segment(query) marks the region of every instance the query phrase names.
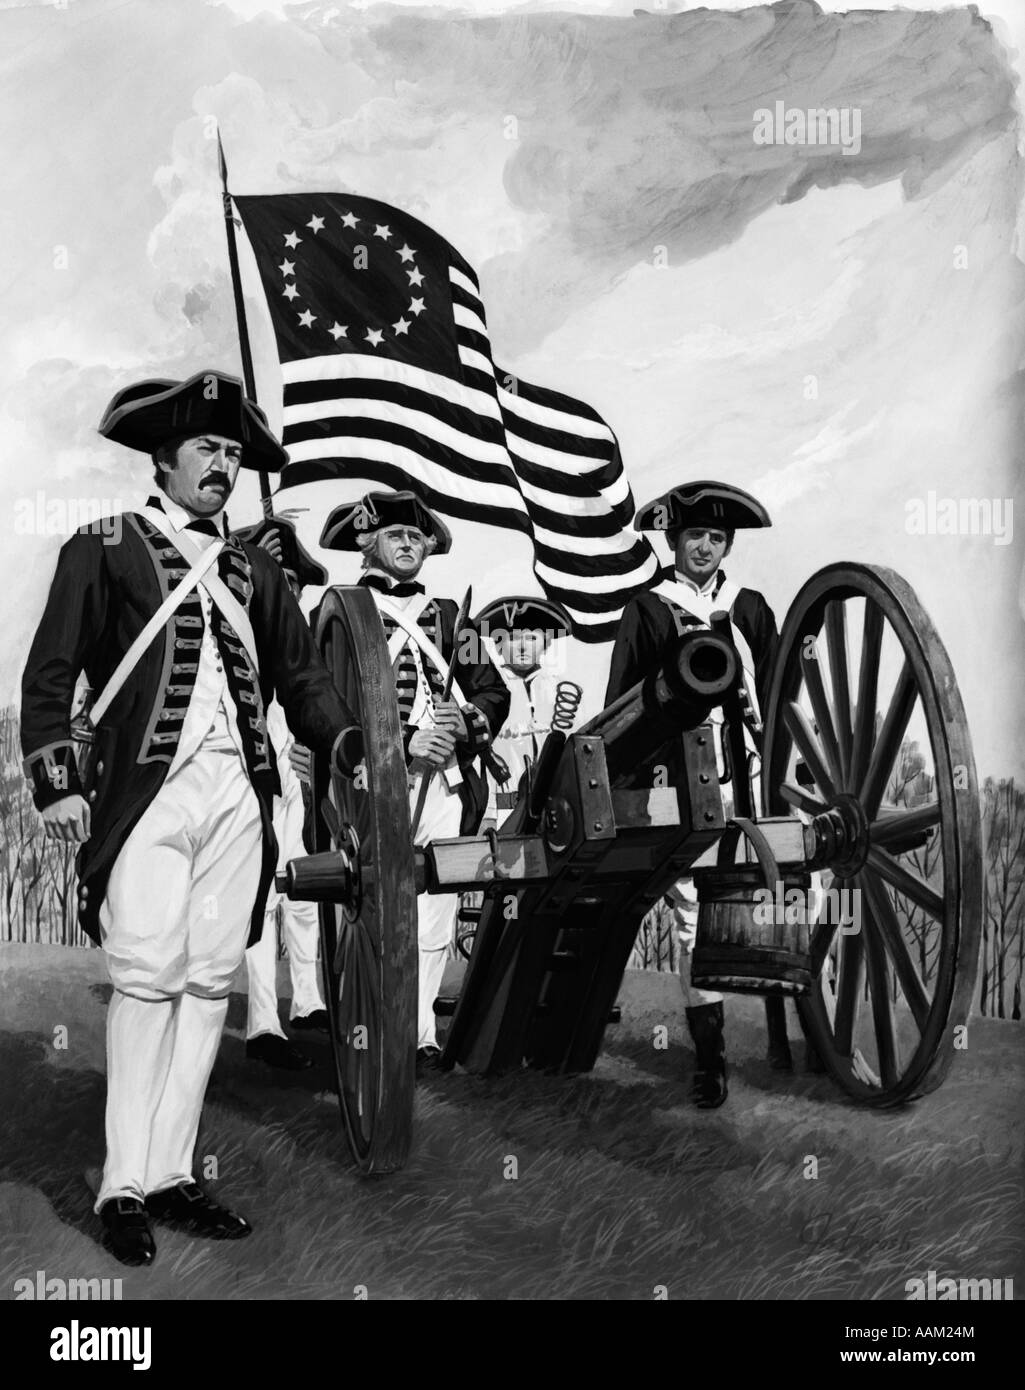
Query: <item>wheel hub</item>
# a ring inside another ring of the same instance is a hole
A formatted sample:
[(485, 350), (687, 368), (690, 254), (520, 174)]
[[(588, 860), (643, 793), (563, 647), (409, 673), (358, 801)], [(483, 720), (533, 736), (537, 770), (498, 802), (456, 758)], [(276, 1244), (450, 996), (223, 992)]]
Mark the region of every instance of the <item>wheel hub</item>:
[(851, 878), (866, 861), (869, 845), (869, 825), (860, 801), (851, 793), (840, 793), (827, 810), (814, 816), (809, 827), (814, 837), (814, 847), (809, 860), (809, 869), (829, 868), (837, 877)]

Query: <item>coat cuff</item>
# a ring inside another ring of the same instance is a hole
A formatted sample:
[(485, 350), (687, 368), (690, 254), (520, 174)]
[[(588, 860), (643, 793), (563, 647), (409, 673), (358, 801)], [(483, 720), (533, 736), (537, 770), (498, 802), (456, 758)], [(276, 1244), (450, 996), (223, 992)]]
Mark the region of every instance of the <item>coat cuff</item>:
[(353, 725), (341, 730), (332, 746), (331, 761), (333, 768), (345, 777), (352, 777), (358, 765), (364, 758), (364, 746), (363, 731), (359, 726)]
[(45, 746), (26, 756), (22, 766), (31, 786), (34, 803), (37, 809), (42, 810), (70, 795), (83, 795), (83, 790), (78, 770), (74, 744), (70, 741), (62, 741)]
[(477, 707), (471, 704), (466, 704), (462, 708), (467, 731), (468, 745), (464, 755), (472, 758), (485, 751), (491, 745), (491, 733), (486, 717)]

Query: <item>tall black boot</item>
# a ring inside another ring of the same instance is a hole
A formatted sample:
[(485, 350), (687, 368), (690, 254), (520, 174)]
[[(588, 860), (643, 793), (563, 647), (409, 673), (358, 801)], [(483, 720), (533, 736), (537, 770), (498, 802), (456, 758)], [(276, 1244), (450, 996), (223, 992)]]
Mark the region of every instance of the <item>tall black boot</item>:
[(699, 1108), (718, 1108), (727, 1098), (727, 1071), (724, 1040), (724, 1014), (722, 1001), (685, 1009), (688, 1027), (695, 1045), (696, 1061), (690, 1094), (691, 1101)]
[(764, 1002), (768, 1037), (767, 1060), (771, 1070), (789, 1072), (793, 1070), (793, 1061), (788, 1039), (785, 999), (777, 995), (766, 995)]

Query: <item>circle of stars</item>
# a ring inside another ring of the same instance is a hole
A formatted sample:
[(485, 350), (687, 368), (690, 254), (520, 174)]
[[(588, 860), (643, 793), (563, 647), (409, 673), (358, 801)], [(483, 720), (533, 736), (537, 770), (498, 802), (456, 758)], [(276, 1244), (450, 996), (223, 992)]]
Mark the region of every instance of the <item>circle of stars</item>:
[[(301, 311), (296, 309), (297, 321), (301, 328), (315, 332), (325, 332), (337, 343), (343, 339), (351, 343), (362, 342), (373, 348), (382, 347), (390, 326), (366, 327), (365, 334), (361, 335), (362, 326), (353, 326), (335, 321), (329, 325), (307, 309)], [(415, 264), (417, 251), (406, 243), (393, 249), (406, 269), (411, 296), (409, 306), (390, 327), (390, 333), (397, 339), (407, 335), (415, 320), (425, 311), (425, 297), (413, 295), (412, 290), (420, 290), (426, 278)], [(277, 267), (285, 281), (281, 294), (292, 303), (300, 296), (295, 280), (297, 262), (286, 255)], [(296, 251), (305, 238), (294, 228), (282, 237), (287, 252)], [(314, 237), (325, 230), (326, 218), (313, 214), (305, 226)], [(375, 224), (372, 235), (388, 245), (394, 234), (387, 224)], [(357, 231), (360, 220), (350, 211), (341, 215), (340, 222), (347, 230)]]

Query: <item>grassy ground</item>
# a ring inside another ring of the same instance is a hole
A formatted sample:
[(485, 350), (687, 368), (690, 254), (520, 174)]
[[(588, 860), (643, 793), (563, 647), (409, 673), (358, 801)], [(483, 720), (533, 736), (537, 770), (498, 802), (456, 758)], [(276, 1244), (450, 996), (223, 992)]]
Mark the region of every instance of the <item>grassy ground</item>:
[[(155, 1266), (144, 1272), (119, 1267), (99, 1246), (86, 1174), (102, 1163), (104, 979), (100, 952), (6, 945), (0, 951), (0, 1297), (12, 1298), (14, 1280), (44, 1269), (48, 1278), (122, 1278), (125, 1298), (354, 1298), (364, 1286), (370, 1298), (653, 1298), (661, 1285), (671, 1298), (903, 1298), (905, 1281), (936, 1269), (938, 1276), (1013, 1278), (1025, 1294), (1021, 1027), (973, 1019), (968, 1047), (939, 1091), (903, 1111), (877, 1114), (849, 1106), (828, 1080), (801, 1072), (784, 1078), (767, 1070), (759, 1001), (728, 1000), (731, 1099), (718, 1112), (700, 1113), (686, 1105), (682, 1079), (691, 1057), (682, 1042), (678, 987), (671, 976), (629, 974), (623, 988), (623, 1018), (593, 1074), (570, 1080), (528, 1074), (488, 1082), (459, 1073), (432, 1076), (418, 1089), (415, 1154), (402, 1174), (361, 1180), (350, 1164), (328, 1080), (326, 1053), (313, 1071), (290, 1077), (244, 1060), (244, 998), (234, 998), (206, 1109), (198, 1152), (216, 1157), (219, 1191), (256, 1226), (249, 1241), (224, 1246), (163, 1233)], [(669, 1024), (670, 1049), (655, 1051), (652, 1028)], [(68, 1029), (66, 1049), (53, 1046), (60, 1027)]]

